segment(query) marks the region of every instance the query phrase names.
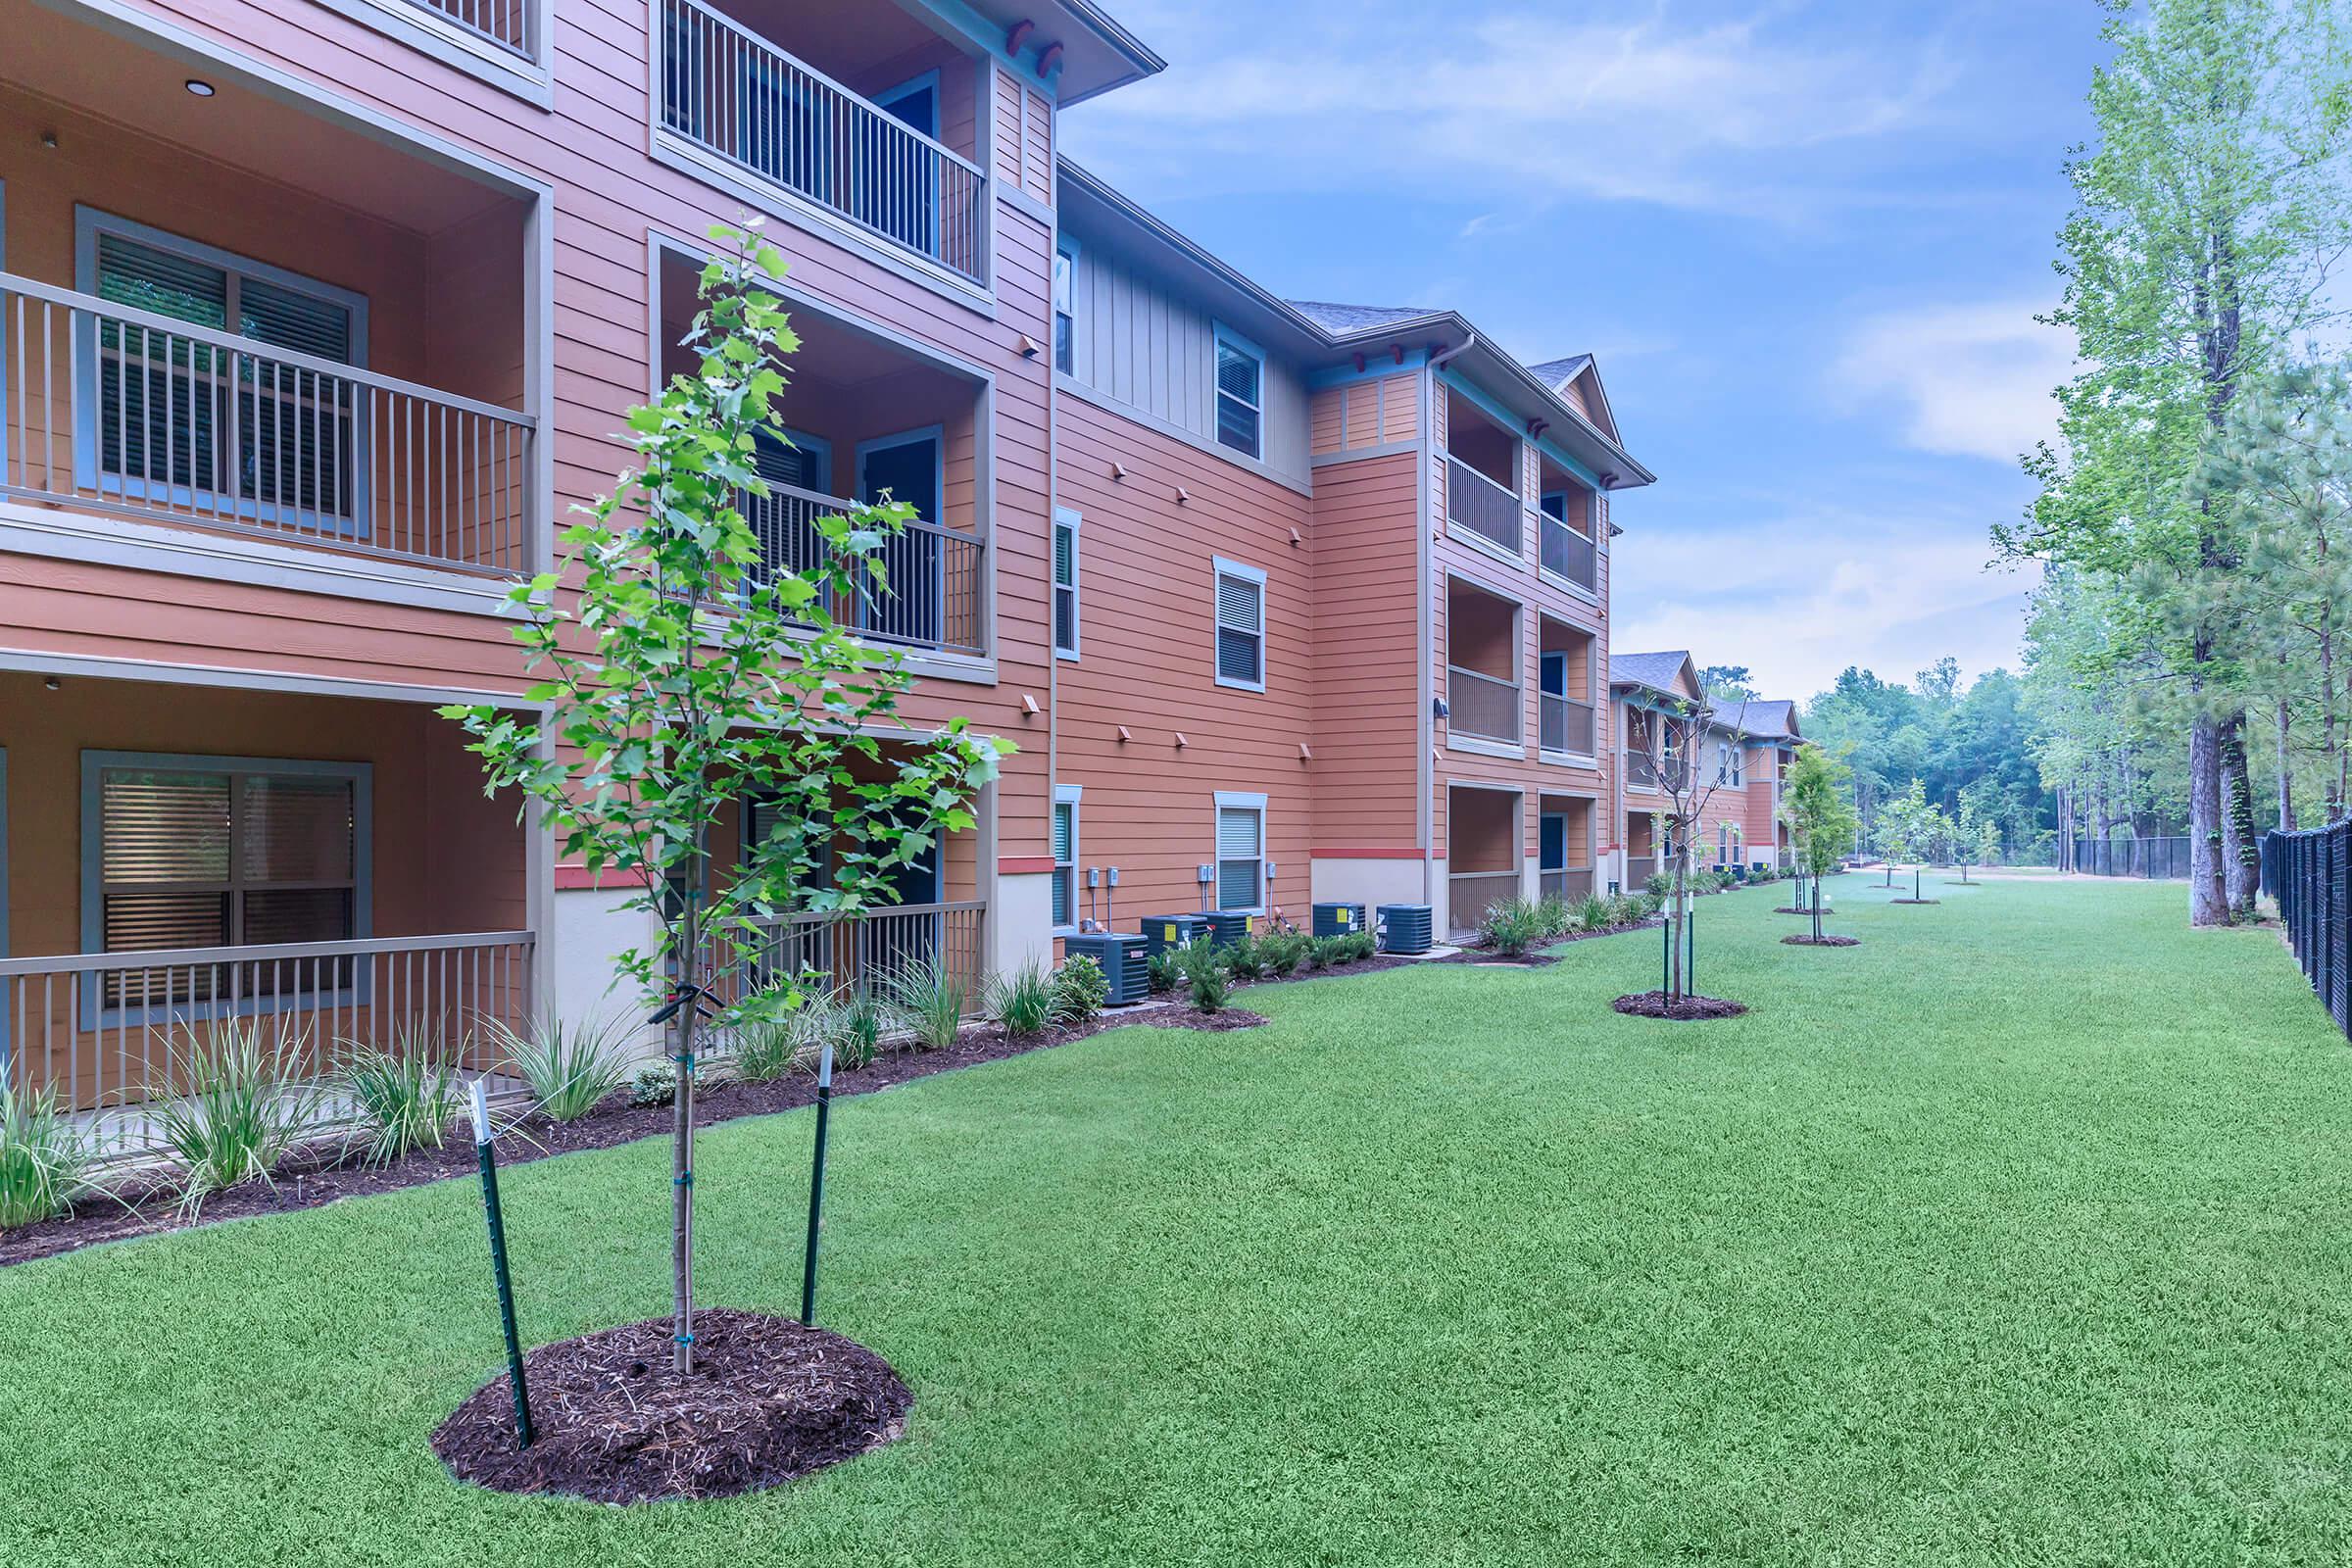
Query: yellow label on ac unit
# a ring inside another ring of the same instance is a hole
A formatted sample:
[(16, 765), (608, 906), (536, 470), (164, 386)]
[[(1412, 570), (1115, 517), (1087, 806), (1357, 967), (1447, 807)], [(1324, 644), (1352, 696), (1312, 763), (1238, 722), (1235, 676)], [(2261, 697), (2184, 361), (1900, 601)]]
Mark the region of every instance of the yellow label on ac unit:
[(1163, 935), (1163, 942), (1176, 942), (1179, 938), (1179, 926), (1173, 923), (1169, 923), (1164, 926)]
[(1337, 923), (1344, 926), (1351, 923), (1352, 915), (1351, 908), (1344, 906), (1337, 911)]

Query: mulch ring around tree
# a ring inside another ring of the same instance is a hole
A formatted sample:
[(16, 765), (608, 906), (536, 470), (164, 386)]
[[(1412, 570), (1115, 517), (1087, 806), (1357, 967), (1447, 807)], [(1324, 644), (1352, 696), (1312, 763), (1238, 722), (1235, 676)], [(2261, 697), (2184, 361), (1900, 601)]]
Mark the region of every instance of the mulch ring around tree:
[(1896, 898), (1888, 901), (1889, 904), (1899, 906), (1922, 906), (1938, 904), (1939, 900), (1929, 898)]
[(694, 1318), (695, 1371), (682, 1379), (671, 1369), (672, 1324), (667, 1318), (633, 1323), (531, 1349), (523, 1357), (534, 1440), (527, 1449), (518, 1446), (511, 1378), (504, 1373), (474, 1391), (433, 1434), (430, 1446), (458, 1479), (506, 1493), (556, 1494), (616, 1504), (731, 1496), (779, 1485), (885, 1446), (903, 1435), (912, 1393), (881, 1356), (839, 1335), (773, 1315), (715, 1308)]
[(1696, 1021), (1737, 1017), (1750, 1010), (1743, 1003), (1688, 994), (1678, 1000), (1670, 1000), (1666, 993), (1654, 990), (1617, 997), (1612, 1004), (1615, 1010), (1624, 1014), (1679, 1021)]
[(1228, 1005), (1213, 1013), (1204, 1013), (1188, 1005), (1171, 1009), (1162, 1009), (1151, 1015), (1133, 1018), (1127, 1021), (1152, 1024), (1158, 1027), (1205, 1032), (1225, 1032), (1258, 1027), (1270, 1022), (1264, 1015)]
[(1467, 948), (1429, 961), (1440, 964), (1462, 964), (1496, 967), (1539, 968), (1560, 961), (1558, 956), (1531, 951), (1511, 957), (1486, 949)]
[(1859, 945), (1859, 939), (1851, 936), (1826, 934), (1817, 938), (1808, 934), (1794, 934), (1780, 939), (1784, 945), (1830, 947), (1849, 947)]

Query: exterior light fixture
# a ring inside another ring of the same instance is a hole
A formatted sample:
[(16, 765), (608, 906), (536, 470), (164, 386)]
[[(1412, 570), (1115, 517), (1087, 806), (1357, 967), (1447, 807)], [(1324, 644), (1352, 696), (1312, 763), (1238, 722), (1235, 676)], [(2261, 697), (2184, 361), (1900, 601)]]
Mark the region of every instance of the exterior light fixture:
[(210, 98), (216, 95), (217, 88), (209, 81), (199, 78), (187, 78), (183, 84), (187, 92), (200, 98)]

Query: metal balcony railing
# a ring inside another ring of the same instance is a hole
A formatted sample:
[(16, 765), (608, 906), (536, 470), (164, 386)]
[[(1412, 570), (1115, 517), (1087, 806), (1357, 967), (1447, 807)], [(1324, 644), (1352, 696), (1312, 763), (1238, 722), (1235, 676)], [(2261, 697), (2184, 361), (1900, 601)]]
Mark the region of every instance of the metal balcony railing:
[[(977, 537), (925, 521), (910, 521), (902, 533), (885, 541), (879, 554), (884, 578), (828, 607), (837, 622), (873, 640), (976, 656), (986, 653), (982, 620), (985, 543)], [(856, 509), (853, 500), (773, 484), (767, 497), (741, 496), (741, 509), (760, 542), (763, 568), (808, 571), (821, 564), (826, 546), (814, 519)]]
[(0, 272), (0, 498), (185, 522), (445, 567), (517, 573), (531, 566), (534, 421), (532, 416)]
[(1597, 592), (1597, 551), (1593, 541), (1546, 513), (1538, 513), (1541, 547), (1541, 565), (1544, 570), (1592, 592)]
[(1475, 871), (1448, 873), (1448, 917), (1451, 932), (1457, 934), (1476, 932), (1489, 909), (1518, 897), (1520, 893), (1519, 873), (1506, 870), (1493, 872)]
[(1543, 869), (1540, 873), (1541, 896), (1561, 899), (1572, 904), (1592, 894), (1594, 886), (1592, 870), (1589, 867)]
[(1542, 750), (1590, 757), (1595, 755), (1596, 717), (1594, 706), (1545, 691), (1539, 698), (1540, 741)]
[(729, 1001), (779, 984), (800, 983), (813, 995), (837, 999), (856, 993), (886, 995), (892, 980), (921, 965), (936, 966), (963, 988), (968, 1010), (978, 1009), (987, 969), (984, 938), (987, 904), (983, 901), (959, 901), (881, 907), (846, 914), (790, 914), (758, 923), (755, 940), (729, 942), (710, 954), (707, 984)]
[(527, 59), (537, 60), (533, 0), (410, 0), (414, 4), (474, 35)]
[(1449, 523), (1516, 557), (1522, 553), (1522, 507), (1517, 494), (1451, 455), (1447, 460), (1447, 515)]
[(659, 54), (656, 87), (662, 127), (964, 278), (983, 279), (988, 180), (979, 166), (698, 0), (659, 0)]
[(1447, 726), (1450, 734), (1517, 745), (1523, 742), (1522, 689), (1518, 684), (1462, 667), (1448, 665)]

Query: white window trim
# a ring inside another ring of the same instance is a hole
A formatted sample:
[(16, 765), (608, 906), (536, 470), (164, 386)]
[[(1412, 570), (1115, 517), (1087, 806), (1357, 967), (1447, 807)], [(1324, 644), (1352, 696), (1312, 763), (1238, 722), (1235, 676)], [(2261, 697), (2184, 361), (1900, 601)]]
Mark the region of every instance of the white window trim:
[[(1070, 531), (1071, 580), (1067, 586), (1071, 604), (1070, 621), (1072, 640), (1066, 649), (1058, 643), (1058, 618), (1054, 613), (1063, 585), (1056, 579), (1050, 582), (1051, 594), (1055, 603), (1050, 605), (1050, 619), (1056, 629), (1055, 658), (1069, 662), (1079, 662), (1083, 644), (1082, 542), (1082, 514), (1074, 510), (1056, 507), (1054, 521), (1056, 532), (1065, 527)], [(1053, 558), (1050, 553), (1049, 563), (1051, 571)]]
[[(1264, 569), (1220, 557), (1213, 557), (1211, 607), (1212, 614), (1211, 666), (1216, 686), (1261, 693), (1267, 689), (1269, 616), (1268, 612), (1267, 574)], [(1257, 591), (1259, 613), (1257, 631), (1257, 681), (1246, 681), (1229, 677), (1222, 672), (1218, 636), (1224, 628), (1218, 604), (1217, 579), (1228, 576), (1252, 583)]]
[[(1219, 912), (1263, 915), (1269, 907), (1267, 866), (1269, 862), (1268, 846), (1267, 795), (1263, 793), (1219, 791), (1214, 793), (1211, 827), (1212, 905)], [(1257, 901), (1247, 908), (1225, 909), (1221, 903), (1222, 869), (1225, 859), (1216, 841), (1220, 816), (1226, 809), (1252, 810), (1257, 814), (1258, 844), (1256, 885)]]
[(1213, 358), (1210, 378), (1209, 431), (1212, 442), (1222, 450), (1239, 453), (1254, 461), (1263, 462), (1266, 448), (1268, 361), (1266, 353), (1253, 342), (1221, 322), (1212, 324), (1212, 353), (1227, 346), (1255, 362), (1257, 368), (1257, 402), (1250, 406), (1256, 415), (1256, 438), (1252, 448), (1236, 447), (1222, 439), (1219, 412), (1224, 393), (1219, 382)]
[[(1082, 803), (1082, 785), (1056, 785), (1054, 791), (1053, 806), (1068, 805), (1071, 808), (1070, 858), (1067, 863), (1069, 923), (1053, 925), (1052, 934), (1057, 937), (1075, 935), (1079, 932), (1078, 867), (1081, 863)], [(1053, 874), (1058, 881), (1064, 874), (1063, 864), (1057, 861)]]
[[(1075, 376), (1083, 358), (1081, 346), (1082, 316), (1078, 309), (1078, 277), (1083, 246), (1075, 236), (1061, 232), (1056, 234), (1055, 259), (1067, 255), (1070, 264), (1069, 280), (1070, 365), (1066, 369), (1059, 365), (1057, 355), (1054, 368), (1059, 373)], [(1051, 318), (1058, 318), (1061, 313), (1057, 303), (1051, 298), (1051, 272), (1049, 278), (1049, 309)], [(1058, 324), (1050, 320), (1050, 326)], [(1054, 349), (1050, 342), (1049, 353)]]
[[(365, 942), (372, 936), (372, 762), (86, 750), (81, 753), (79, 871), (81, 950), (86, 954), (104, 954), (102, 780), (106, 771), (124, 768), (231, 774), (302, 775), (346, 778), (352, 781), (354, 825), (353, 942)], [(173, 1017), (195, 1020), (224, 1015), (228, 1009), (217, 1003), (175, 1005), (167, 1009), (99, 1006), (98, 975), (92, 972), (81, 979), (83, 1014), (107, 1026), (163, 1023)], [(356, 967), (357, 995), (350, 989), (318, 993), (314, 1000), (322, 1004), (366, 1004), (370, 999), (369, 968), (364, 961)], [(297, 1010), (293, 1002), (249, 997), (235, 1005), (237, 1015)]]

